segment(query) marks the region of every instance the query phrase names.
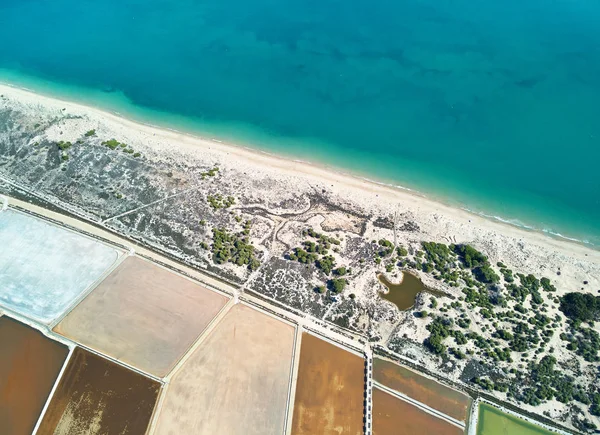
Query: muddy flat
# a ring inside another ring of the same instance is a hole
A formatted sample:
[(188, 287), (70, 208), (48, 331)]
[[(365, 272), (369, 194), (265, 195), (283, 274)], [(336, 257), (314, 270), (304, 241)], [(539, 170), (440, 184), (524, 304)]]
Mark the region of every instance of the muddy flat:
[(117, 250), (84, 236), (31, 216), (8, 209), (0, 214), (0, 283), (0, 304), (23, 315), (44, 323), (48, 323), (63, 314), (76, 299), (109, 269), (118, 258)]
[(159, 393), (160, 384), (144, 376), (80, 348), (76, 348), (45, 414), (37, 433), (41, 435), (103, 435), (112, 434), (141, 435), (145, 434)]
[(169, 373), (176, 363), (227, 302), (228, 298), (148, 261), (135, 257), (129, 257), (54, 328), (55, 332), (154, 375), (162, 377)]
[(426, 412), (409, 403), (377, 388), (373, 388), (373, 435), (459, 435), (464, 433), (464, 430)]
[(466, 421), (471, 404), (471, 399), (466, 395), (443, 385), (429, 378), (422, 376), (411, 370), (383, 359), (375, 358), (373, 364), (373, 376), (374, 380), (387, 387), (404, 394), (426, 405), (460, 421)]
[(0, 319), (0, 432), (4, 435), (15, 435), (28, 434), (32, 432), (68, 354), (67, 347), (46, 337), (38, 331), (28, 326), (2, 315)]
[(291, 371), (295, 331), (294, 327), (242, 304), (233, 306), (173, 377), (166, 391), (165, 399), (157, 421), (156, 434), (169, 435), (177, 434), (212, 435), (216, 434), (247, 435), (282, 434), (284, 430)]
[(292, 435), (331, 434), (359, 435), (363, 433), (363, 413), (364, 375), (365, 363), (364, 359), (356, 355), (307, 333), (303, 333), (302, 340), (293, 417)]

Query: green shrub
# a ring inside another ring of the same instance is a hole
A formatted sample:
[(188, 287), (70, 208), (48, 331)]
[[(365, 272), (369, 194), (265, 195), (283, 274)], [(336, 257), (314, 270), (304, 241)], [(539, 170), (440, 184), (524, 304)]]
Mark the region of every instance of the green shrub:
[(61, 141), (57, 143), (57, 147), (61, 150), (64, 151), (68, 149), (72, 146), (72, 143), (70, 142)]
[(107, 141), (102, 142), (102, 146), (103, 145), (111, 149), (112, 150), (114, 150), (121, 145), (120, 142), (119, 142), (113, 138)]
[(241, 266), (246, 265), (251, 272), (255, 270), (261, 265), (255, 254), (255, 248), (249, 241), (247, 236), (243, 237), (233, 234), (222, 228), (218, 229), (213, 228), (213, 241), (211, 249), (214, 263), (221, 264), (228, 262)]
[(574, 322), (579, 323), (598, 320), (600, 315), (600, 297), (586, 293), (572, 292), (567, 294), (560, 299), (560, 310), (570, 319)]
[(483, 283), (497, 283), (500, 278), (488, 264), (484, 264), (484, 265), (476, 267), (473, 271), (475, 278), (479, 281)]
[(467, 267), (472, 268), (482, 265), (487, 262), (487, 257), (482, 253), (478, 251), (474, 248), (468, 245), (464, 244), (450, 246), (452, 247), (454, 252), (458, 255), (461, 260)]
[(347, 283), (346, 279), (342, 278), (335, 278), (328, 281), (328, 285), (330, 289), (333, 293), (340, 294), (338, 293), (344, 292), (343, 291), (347, 285)]

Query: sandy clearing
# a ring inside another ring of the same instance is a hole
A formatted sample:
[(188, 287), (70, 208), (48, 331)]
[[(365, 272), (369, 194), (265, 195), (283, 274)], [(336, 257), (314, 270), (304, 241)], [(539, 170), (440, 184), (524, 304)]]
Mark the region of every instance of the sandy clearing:
[(233, 306), (216, 327), (204, 340), (198, 348), (174, 375), (167, 389), (154, 433), (167, 435), (184, 434), (202, 435), (206, 434), (251, 435), (282, 434), (284, 430), (294, 342), (295, 328), (241, 303)]
[(54, 328), (55, 332), (139, 369), (160, 377), (167, 375), (182, 356), (227, 302), (228, 298), (141, 258), (130, 256)]
[(292, 435), (337, 434), (358, 435), (363, 433), (363, 404), (365, 360), (360, 357), (305, 332), (302, 337), (302, 342), (295, 399), (292, 431)]

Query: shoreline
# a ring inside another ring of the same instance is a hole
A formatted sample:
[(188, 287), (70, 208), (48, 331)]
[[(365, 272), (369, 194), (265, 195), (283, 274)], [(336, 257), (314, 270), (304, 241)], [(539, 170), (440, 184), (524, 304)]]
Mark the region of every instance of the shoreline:
[[(3, 189), (11, 196), (11, 185), (25, 192), (19, 199), (57, 207), (89, 224), (131, 241), (216, 280), (232, 284), (242, 294), (248, 294), (281, 309), (312, 320), (315, 325), (330, 326), (345, 336), (360, 337), (400, 360), (416, 361), (422, 370), (477, 392), (481, 388), (462, 378), (471, 360), (492, 361), (470, 341), (462, 349), (474, 357), (459, 358), (451, 371), (421, 345), (430, 335), (428, 327), (435, 315), (457, 322), (457, 318), (467, 316), (469, 330), (490, 341), (495, 325), (477, 308), (485, 305), (461, 298), (472, 274), (464, 277), (458, 262), (449, 267), (459, 279), (443, 278), (429, 267), (418, 267), (425, 243), (438, 243), (446, 251), (450, 244), (467, 244), (483, 253), (500, 278), (507, 275), (547, 278), (554, 288), (542, 308), (525, 303), (533, 318), (540, 309), (561, 322), (551, 328), (555, 333), (571, 331), (560, 310), (558, 298), (572, 291), (597, 294), (600, 287), (600, 252), (580, 244), (552, 238), (543, 233), (522, 229), (440, 203), (417, 193), (261, 151), (147, 125), (95, 108), (0, 85), (0, 108), (6, 119), (3, 132)], [(332, 249), (333, 264), (353, 269), (341, 294), (316, 295), (316, 286), (329, 284), (329, 274), (322, 274), (316, 258), (314, 268), (295, 263), (287, 254), (306, 240), (308, 228), (336, 239), (341, 247)], [(375, 276), (391, 266), (391, 270), (411, 270), (426, 287), (446, 292), (448, 297), (435, 306), (427, 305), (429, 297), (420, 298), (407, 313), (382, 300)], [(215, 227), (234, 232), (250, 227), (248, 242), (256, 248), (257, 269), (230, 262), (219, 265), (208, 243), (215, 240)], [(489, 396), (536, 416), (559, 420), (570, 428), (575, 427), (574, 414), (553, 398), (537, 406), (513, 400), (500, 391)], [(561, 365), (574, 358), (585, 368), (581, 375), (571, 370), (566, 373), (586, 384), (592, 382), (590, 366), (581, 355), (568, 353), (558, 334), (553, 334), (548, 346), (566, 351), (555, 354)], [(393, 240), (394, 247), (407, 248), (406, 259), (381, 258), (378, 240)], [(530, 359), (520, 353), (508, 362), (494, 364), (495, 370), (508, 370)], [(235, 199), (229, 212), (213, 204), (216, 195)], [(127, 152), (116, 153), (101, 144), (114, 138)], [(511, 307), (519, 301), (509, 286), (500, 284)], [(64, 164), (58, 150), (65, 141), (74, 145)], [(432, 315), (421, 319), (413, 313), (427, 307)], [(48, 176), (37, 181), (42, 167), (48, 167)], [(577, 407), (588, 418), (597, 421), (588, 409)], [(502, 328), (517, 322), (502, 321)], [(139, 151), (139, 160), (129, 155)]]
[[(401, 203), (407, 208), (415, 208), (425, 212), (443, 214), (462, 224), (473, 225), (489, 229), (505, 236), (526, 240), (531, 243), (541, 245), (573, 255), (581, 259), (589, 259), (590, 255), (596, 256), (600, 254), (600, 247), (581, 240), (535, 228), (515, 224), (501, 217), (474, 212), (464, 207), (455, 207), (432, 198), (421, 192), (405, 187), (379, 181), (346, 172), (342, 169), (328, 165), (323, 162), (309, 162), (284, 156), (243, 145), (236, 145), (213, 138), (200, 136), (191, 133), (126, 118), (119, 112), (111, 112), (92, 106), (45, 95), (24, 87), (0, 81), (0, 93), (25, 104), (42, 104), (60, 110), (64, 109), (86, 115), (92, 120), (108, 121), (126, 131), (142, 133), (146, 138), (162, 139), (167, 142), (175, 142), (179, 149), (175, 150), (192, 152), (204, 150), (223, 155), (226, 159), (236, 158), (293, 176), (303, 176), (319, 183), (327, 182), (332, 187), (345, 191), (352, 190)], [(151, 149), (154, 145), (147, 144)]]

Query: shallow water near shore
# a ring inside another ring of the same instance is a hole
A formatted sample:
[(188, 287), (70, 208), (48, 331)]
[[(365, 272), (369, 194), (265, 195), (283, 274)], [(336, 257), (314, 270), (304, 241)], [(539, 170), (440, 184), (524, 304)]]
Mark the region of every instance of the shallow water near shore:
[(374, 6), (362, 0), (355, 0), (350, 8), (339, 2), (302, 2), (180, 1), (152, 0), (142, 3), (134, 0), (27, 2), (13, 0), (0, 4), (0, 36), (15, 43), (0, 45), (0, 79), (121, 113), (127, 117), (306, 160), (325, 163), (371, 179), (412, 188), (454, 205), (516, 224), (600, 245), (600, 177), (595, 166), (600, 157), (600, 126), (596, 104), (600, 96), (600, 5), (596, 2), (495, 1), (442, 3), (433, 0), (386, 2)]

